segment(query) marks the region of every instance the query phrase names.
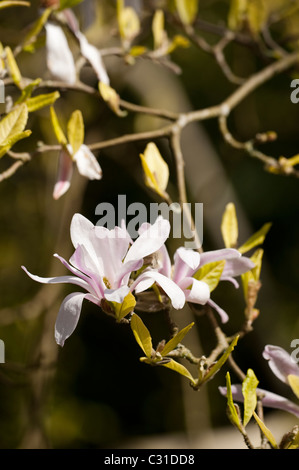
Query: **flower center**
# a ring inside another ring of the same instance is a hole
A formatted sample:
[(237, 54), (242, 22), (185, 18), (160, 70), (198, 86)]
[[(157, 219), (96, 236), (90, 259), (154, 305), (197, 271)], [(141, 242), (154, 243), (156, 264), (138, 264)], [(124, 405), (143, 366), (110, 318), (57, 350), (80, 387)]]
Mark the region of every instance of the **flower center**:
[(107, 278), (105, 277), (103, 277), (103, 281), (105, 285), (108, 289), (111, 289), (111, 286)]

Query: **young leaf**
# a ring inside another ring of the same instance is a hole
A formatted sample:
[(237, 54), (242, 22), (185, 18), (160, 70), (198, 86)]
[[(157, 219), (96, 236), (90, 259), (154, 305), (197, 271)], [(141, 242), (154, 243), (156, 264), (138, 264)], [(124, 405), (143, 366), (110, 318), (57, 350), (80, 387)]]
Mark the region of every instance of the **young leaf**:
[(242, 434), (243, 432), (242, 423), (241, 425), (240, 419), (235, 407), (233, 400), (232, 392), (231, 387), (231, 381), (229, 372), (227, 372), (226, 377), (227, 398), (227, 413), (228, 417), (232, 424), (236, 426), (239, 430)]
[(100, 94), (104, 100), (112, 110), (117, 115), (120, 117), (123, 117), (127, 115), (126, 111), (120, 109), (120, 98), (116, 91), (109, 85), (101, 81), (98, 84), (98, 86)]
[(20, 88), (21, 88), (21, 83), (22, 77), (18, 66), (14, 56), (11, 49), (7, 46), (5, 49), (7, 64), (9, 71), (10, 74), (15, 84)]
[(292, 374), (289, 374), (287, 378), (291, 388), (295, 395), (299, 398), (299, 376), (296, 376)]
[(130, 291), (128, 295), (127, 295), (122, 303), (110, 302), (115, 313), (116, 320), (119, 321), (122, 319), (134, 310), (136, 303), (136, 302), (135, 298), (131, 292)]
[(231, 0), (230, 3), (230, 7), (228, 17), (228, 28), (234, 31), (241, 29), (246, 17), (247, 8), (248, 4), (248, 0)]
[(254, 411), (253, 414), (253, 415), (259, 426), (261, 430), (266, 437), (273, 448), (277, 449), (278, 447), (274, 437), (270, 430), (268, 429), (264, 423), (258, 416)]
[(235, 248), (237, 243), (238, 237), (238, 223), (235, 206), (233, 203), (228, 203), (222, 218), (221, 229), (222, 235), (224, 242), (226, 248)]
[(75, 110), (72, 114), (68, 122), (67, 127), (67, 131), (69, 143), (71, 144), (73, 151), (74, 156), (84, 142), (84, 123), (82, 114), (80, 110)]
[(192, 323), (185, 327), (166, 343), (164, 347), (161, 352), (161, 354), (163, 357), (176, 348), (176, 347), (182, 340), (189, 331), (192, 327), (193, 327), (194, 323), (193, 321)]
[(41, 81), (42, 80), (38, 78), (30, 83), (25, 87), (24, 87), (22, 91), (21, 96), (15, 103), (16, 104), (20, 104), (26, 102), (26, 100), (30, 98), (32, 93), (37, 86), (38, 86)]
[(66, 146), (68, 142), (63, 132), (61, 127), (57, 116), (55, 110), (51, 105), (50, 110), (51, 121), (54, 131), (55, 135), (58, 141), (61, 145)]
[(233, 340), (220, 358), (209, 370), (200, 382), (200, 384), (204, 383), (211, 379), (220, 369), (224, 364), (233, 350), (236, 345), (239, 338), (239, 336), (236, 336)]
[(162, 46), (165, 39), (166, 34), (164, 28), (164, 14), (163, 10), (159, 9), (160, 10), (156, 10), (156, 11), (153, 18), (152, 26), (152, 30), (154, 41), (154, 49), (158, 49)]
[(30, 2), (24, 1), (20, 1), (14, 0), (16, 1), (11, 0), (9, 1), (1, 1), (0, 4), (0, 9), (2, 9), (10, 7), (19, 6), (23, 6), (30, 7)]
[(130, 44), (135, 37), (139, 34), (140, 30), (140, 22), (138, 16), (135, 11), (132, 7), (124, 7), (124, 0), (117, 0), (117, 15), (120, 35), (126, 48)]
[(35, 97), (27, 99), (26, 102), (27, 107), (29, 112), (33, 112), (50, 105), (54, 104), (54, 103), (60, 96), (59, 91), (54, 91), (56, 92), (45, 94), (41, 94)]
[(5, 141), (4, 145), (0, 145), (0, 158), (5, 155), (10, 148), (16, 143), (21, 140), (30, 136), (32, 132), (31, 130), (27, 130), (20, 133), (16, 134), (15, 134), (11, 137)]
[(272, 223), (267, 223), (265, 224), (264, 224), (260, 230), (259, 230), (248, 239), (242, 246), (238, 248), (238, 251), (242, 254), (246, 253), (247, 252), (258, 245), (261, 245), (264, 241), (266, 236), (272, 225)]
[(28, 117), (28, 110), (26, 104), (21, 104), (8, 114), (0, 123), (0, 145), (6, 145), (7, 141), (17, 134), (23, 132), (27, 123)]
[(180, 374), (189, 379), (191, 383), (195, 385), (196, 382), (190, 372), (181, 364), (171, 359), (169, 362), (162, 364), (160, 364), (164, 367), (168, 368)]
[(137, 342), (145, 354), (148, 359), (151, 359), (153, 347), (152, 346), (152, 342), (151, 335), (139, 316), (134, 313), (132, 316), (130, 324), (134, 335)]
[(253, 263), (254, 261), (255, 266), (251, 271), (253, 278), (256, 282), (260, 279), (260, 275), (262, 264), (262, 260), (264, 252), (264, 250), (263, 249), (259, 249), (254, 252), (254, 253), (250, 258)]
[(216, 288), (220, 280), (225, 264), (225, 260), (221, 260), (223, 261), (219, 261), (208, 263), (202, 266), (193, 276), (196, 279), (204, 282), (208, 284), (211, 293), (215, 288)]
[(251, 418), (256, 407), (257, 402), (256, 389), (259, 382), (258, 381), (252, 369), (248, 369), (246, 377), (242, 384), (242, 393), (244, 397), (244, 410), (243, 425), (245, 428)]
[(199, 0), (175, 0), (176, 8), (180, 18), (183, 24), (187, 25), (193, 23), (196, 17), (198, 10), (198, 6)]
[(41, 31), (43, 27), (47, 21), (52, 11), (52, 8), (47, 8), (37, 20), (29, 31), (25, 37), (23, 42), (22, 44), (22, 48), (25, 49), (27, 48), (34, 43), (37, 37)]
[(162, 197), (164, 197), (164, 192), (167, 186), (169, 178), (169, 169), (167, 163), (163, 159), (155, 143), (151, 142), (145, 148), (144, 154), (140, 154), (141, 161), (144, 172), (145, 180), (145, 184), (156, 192)]

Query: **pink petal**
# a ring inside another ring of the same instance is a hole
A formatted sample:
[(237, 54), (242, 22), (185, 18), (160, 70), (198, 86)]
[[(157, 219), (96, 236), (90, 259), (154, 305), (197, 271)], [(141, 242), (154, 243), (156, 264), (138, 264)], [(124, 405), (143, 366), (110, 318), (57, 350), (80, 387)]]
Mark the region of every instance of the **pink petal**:
[(200, 255), (200, 266), (204, 265), (205, 264), (217, 261), (228, 260), (228, 259), (237, 258), (241, 257), (241, 253), (238, 250), (234, 249), (226, 248), (228, 249), (212, 250), (214, 251), (205, 252)]
[(55, 338), (58, 345), (63, 346), (66, 339), (72, 334), (76, 327), (80, 316), (83, 301), (86, 296), (86, 294), (76, 292), (67, 296), (63, 301), (60, 307), (55, 325)]
[(222, 323), (226, 323), (229, 319), (229, 318), (226, 312), (213, 301), (210, 298), (207, 303), (213, 308), (216, 310), (219, 315), (221, 319)]
[(59, 199), (61, 196), (67, 192), (70, 186), (70, 182), (72, 177), (73, 169), (73, 164), (71, 156), (67, 149), (63, 148), (60, 153), (59, 157), (58, 172), (57, 179), (54, 187), (53, 196), (55, 200)]
[(178, 283), (185, 278), (191, 276), (200, 265), (200, 256), (198, 252), (184, 248), (185, 247), (181, 247), (176, 250), (174, 257), (174, 265), (173, 280)]
[(23, 265), (22, 268), (30, 278), (37, 282), (39, 282), (45, 284), (49, 284), (68, 283), (77, 285), (90, 292), (90, 287), (86, 281), (78, 277), (72, 276), (66, 275), (68, 276), (49, 277), (49, 278), (40, 277), (36, 275), (31, 274)]
[(299, 376), (299, 367), (289, 354), (283, 348), (276, 346), (272, 345), (268, 345), (264, 348), (263, 357), (269, 361), (269, 366), (275, 375), (283, 382), (288, 384), (287, 376), (293, 374), (291, 375)]
[(240, 258), (231, 259), (227, 259), (223, 270), (221, 278), (232, 277), (238, 276), (254, 268), (255, 264), (248, 258), (244, 257), (240, 257)]

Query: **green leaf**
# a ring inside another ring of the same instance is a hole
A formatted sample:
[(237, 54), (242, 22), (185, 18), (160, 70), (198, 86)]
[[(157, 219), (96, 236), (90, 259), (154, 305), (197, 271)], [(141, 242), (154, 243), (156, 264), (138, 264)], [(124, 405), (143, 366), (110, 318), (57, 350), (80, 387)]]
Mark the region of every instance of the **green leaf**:
[(50, 110), (51, 121), (53, 128), (54, 132), (57, 140), (61, 145), (66, 146), (68, 142), (63, 132), (61, 127), (57, 116), (55, 110), (51, 105)]
[(238, 237), (238, 223), (235, 206), (233, 203), (228, 203), (225, 210), (222, 218), (221, 229), (222, 235), (224, 242), (226, 248), (235, 248), (237, 243)]
[(181, 364), (171, 359), (170, 360), (170, 361), (161, 365), (164, 367), (168, 368), (182, 375), (187, 378), (191, 381), (191, 383), (195, 385), (196, 381), (195, 380), (189, 371)]
[(233, 399), (231, 387), (231, 381), (229, 372), (227, 372), (226, 377), (227, 398), (227, 413), (228, 417), (232, 424), (236, 426), (243, 435), (243, 430), (238, 413), (237, 413), (235, 405), (233, 401)]
[(10, 138), (6, 140), (4, 145), (0, 145), (0, 158), (2, 158), (11, 148), (14, 144), (21, 140), (30, 136), (32, 132), (31, 130), (26, 130), (26, 131), (16, 134)]
[(125, 7), (123, 0), (117, 0), (117, 15), (120, 35), (126, 47), (130, 44), (135, 37), (139, 34), (140, 30), (140, 23), (138, 15), (132, 7)]
[(67, 127), (67, 131), (69, 143), (71, 144), (73, 151), (74, 156), (84, 142), (84, 123), (82, 114), (80, 110), (75, 110), (72, 114), (68, 122)]
[(255, 419), (261, 430), (268, 440), (273, 448), (277, 449), (278, 447), (274, 437), (270, 430), (268, 429), (264, 423), (258, 416), (254, 411), (253, 414), (253, 415)]
[(218, 361), (213, 365), (199, 382), (199, 386), (200, 385), (206, 382), (212, 378), (221, 368), (224, 364), (230, 355), (237, 343), (240, 336), (236, 336), (225, 351)]
[(46, 94), (41, 94), (35, 97), (31, 98), (29, 98), (26, 102), (27, 107), (29, 112), (33, 112), (38, 110), (47, 106), (51, 106), (60, 96), (60, 92), (56, 91), (55, 92)]
[(16, 135), (22, 133), (27, 123), (28, 117), (28, 110), (26, 104), (22, 104), (18, 106), (6, 116), (5, 116), (0, 123), (0, 145), (6, 145), (7, 142)]
[(257, 402), (256, 389), (259, 382), (256, 377), (252, 369), (248, 369), (246, 377), (242, 383), (242, 393), (244, 397), (244, 410), (243, 425), (245, 428), (251, 418), (256, 407)]
[(202, 266), (193, 276), (196, 279), (204, 282), (208, 284), (211, 293), (215, 288), (216, 288), (220, 280), (225, 264), (225, 260), (221, 260), (223, 261), (215, 261), (217, 262), (208, 263)]
[(199, 0), (175, 0), (176, 8), (180, 18), (183, 24), (188, 25), (193, 23), (197, 15), (198, 9)]
[(30, 7), (30, 2), (24, 1), (1, 1), (0, 4), (0, 9), (2, 9), (10, 7), (19, 6), (23, 6)]
[(115, 313), (116, 320), (119, 321), (122, 319), (134, 310), (136, 303), (136, 301), (134, 296), (130, 291), (129, 293), (121, 304), (116, 302), (109, 302), (109, 304), (113, 306), (112, 307)]
[(75, 6), (80, 3), (82, 3), (83, 0), (60, 0), (60, 8), (58, 9), (62, 10), (67, 8), (71, 8)]
[(130, 325), (136, 340), (148, 359), (151, 359), (153, 349), (151, 335), (139, 316), (134, 313), (131, 318), (131, 320)]
[(145, 148), (144, 154), (140, 154), (140, 157), (144, 173), (145, 181), (146, 186), (147, 186), (164, 198), (164, 192), (168, 184), (169, 176), (169, 169), (167, 164), (162, 157), (155, 143), (151, 142)]
[(258, 245), (261, 245), (264, 241), (266, 236), (272, 225), (272, 223), (267, 223), (265, 224), (264, 224), (260, 230), (259, 230), (248, 239), (242, 246), (238, 248), (238, 251), (242, 254), (246, 253), (247, 252)]
[(166, 343), (163, 349), (162, 348), (161, 354), (163, 357), (168, 355), (167, 354), (172, 351), (176, 348), (176, 347), (182, 340), (189, 331), (192, 327), (193, 327), (194, 323), (193, 321), (192, 323), (185, 327)]
[(23, 103), (28, 99), (30, 98), (32, 93), (37, 86), (38, 86), (41, 81), (41, 79), (39, 78), (33, 81), (25, 87), (23, 88), (22, 93), (20, 97), (16, 102), (15, 104), (19, 104)]
[(47, 8), (37, 20), (34, 24), (33, 26), (26, 35), (22, 44), (22, 49), (27, 49), (34, 42), (41, 31), (43, 27), (47, 21), (53, 9), (51, 8)]
[(11, 76), (11, 77), (16, 85), (20, 88), (22, 86), (20, 86), (22, 78), (20, 71), (12, 51), (10, 47), (6, 46), (8, 47), (5, 47), (5, 51), (8, 69)]
[(100, 94), (104, 100), (116, 115), (118, 115), (119, 117), (123, 117), (127, 115), (126, 111), (120, 109), (120, 98), (116, 91), (109, 85), (105, 84), (104, 82), (100, 81), (98, 84), (98, 86)]
[(255, 264), (255, 266), (251, 271), (253, 278), (256, 282), (260, 279), (260, 275), (262, 264), (262, 260), (264, 252), (264, 250), (260, 248), (261, 249), (256, 250), (254, 254), (250, 257), (251, 261)]
[(299, 397), (299, 376), (296, 376), (292, 374), (289, 374), (287, 378), (290, 386), (293, 392), (296, 396), (298, 399)]

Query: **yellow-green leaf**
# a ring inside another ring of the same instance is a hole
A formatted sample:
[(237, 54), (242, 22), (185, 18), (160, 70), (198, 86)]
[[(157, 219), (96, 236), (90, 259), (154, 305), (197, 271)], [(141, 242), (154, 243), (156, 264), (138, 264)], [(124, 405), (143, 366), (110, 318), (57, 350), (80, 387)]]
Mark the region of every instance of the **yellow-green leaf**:
[(35, 97), (30, 98), (26, 100), (26, 104), (29, 112), (33, 112), (45, 107), (53, 105), (58, 98), (60, 97), (60, 93), (58, 91), (54, 91), (56, 92), (45, 94), (41, 94)]
[(250, 257), (251, 261), (255, 264), (255, 266), (251, 271), (252, 275), (254, 280), (257, 281), (260, 279), (260, 275), (262, 264), (262, 260), (264, 252), (264, 250), (260, 248), (261, 249), (256, 250), (252, 256)]
[(202, 266), (193, 276), (196, 279), (204, 282), (208, 284), (211, 293), (215, 288), (216, 288), (220, 280), (225, 264), (225, 260), (221, 260), (223, 261), (219, 261), (208, 263)]
[(195, 384), (196, 382), (195, 380), (189, 371), (181, 364), (171, 359), (169, 362), (162, 364), (160, 364), (164, 367), (168, 368), (180, 374), (189, 379), (192, 384)]
[(244, 410), (243, 425), (245, 428), (251, 418), (256, 407), (257, 401), (256, 389), (259, 382), (256, 377), (252, 369), (248, 369), (246, 377), (242, 383), (242, 392), (244, 399)]
[(292, 374), (289, 374), (287, 378), (291, 388), (295, 395), (299, 398), (299, 376), (296, 376)]
[(125, 298), (122, 303), (112, 302), (109, 303), (112, 304), (113, 309), (115, 313), (116, 320), (119, 321), (121, 320), (135, 309), (136, 301), (134, 296), (130, 291), (129, 293)]
[(134, 313), (132, 316), (130, 323), (133, 333), (137, 342), (145, 354), (148, 359), (150, 359), (151, 358), (153, 349), (152, 344), (152, 339), (148, 329), (146, 327), (140, 317)]
[(170, 43), (168, 48), (167, 53), (170, 54), (176, 49), (180, 47), (185, 48), (191, 47), (190, 46), (190, 41), (185, 37), (181, 35), (175, 35)]
[(159, 9), (160, 10), (156, 10), (156, 11), (153, 18), (152, 26), (152, 30), (154, 41), (154, 49), (158, 49), (162, 46), (165, 39), (166, 35), (164, 28), (164, 14), (163, 10)]
[(33, 91), (39, 84), (41, 81), (41, 79), (39, 78), (30, 83), (25, 87), (22, 89), (22, 93), (20, 97), (16, 102), (15, 104), (18, 104), (23, 103), (30, 98)]
[(104, 100), (108, 105), (115, 113), (117, 115), (120, 117), (123, 117), (127, 115), (126, 111), (120, 109), (120, 98), (116, 91), (109, 85), (104, 83), (105, 82), (100, 81), (98, 85), (100, 94)]
[(266, 437), (273, 448), (277, 449), (278, 447), (274, 437), (270, 430), (267, 427), (264, 423), (258, 416), (254, 411), (253, 414), (253, 415), (255, 419), (261, 430)]
[(11, 137), (5, 141), (4, 145), (0, 145), (0, 158), (1, 158), (6, 154), (8, 150), (10, 150), (13, 145), (19, 141), (30, 136), (32, 132), (31, 130), (27, 130), (20, 133), (16, 134), (15, 134)]
[(68, 142), (63, 132), (61, 127), (56, 113), (54, 107), (51, 106), (50, 109), (50, 113), (51, 121), (55, 135), (57, 140), (61, 145), (66, 146)]
[(266, 0), (249, 0), (248, 5), (247, 17), (249, 26), (253, 35), (257, 36), (262, 30), (266, 22), (268, 15)]
[(40, 16), (26, 35), (22, 44), (22, 49), (26, 48), (34, 42), (41, 31), (43, 27), (47, 21), (53, 9), (54, 8), (48, 8), (43, 11), (43, 12), (41, 16)]
[(231, 381), (229, 372), (227, 372), (226, 377), (227, 398), (227, 413), (228, 417), (232, 424), (236, 426), (239, 430), (242, 434), (243, 432), (242, 423), (241, 425), (240, 419), (235, 407), (233, 400), (232, 392), (231, 387)]
[(182, 340), (189, 331), (193, 326), (195, 322), (193, 322), (187, 326), (180, 331), (166, 343), (164, 347), (161, 352), (162, 357), (163, 356), (167, 356), (167, 354), (175, 349), (176, 347)]
[(236, 336), (225, 351), (220, 358), (208, 371), (200, 381), (200, 384), (204, 383), (211, 379), (221, 368), (225, 363), (232, 352), (238, 341), (239, 337), (240, 336)]
[(234, 30), (234, 31), (240, 29), (241, 29), (246, 17), (248, 2), (248, 0), (230, 0), (230, 7), (228, 17), (228, 25), (229, 29)]
[(140, 154), (141, 161), (144, 172), (145, 180), (145, 184), (156, 192), (163, 198), (165, 194), (164, 192), (167, 186), (169, 178), (169, 169), (167, 164), (162, 157), (155, 143), (151, 142), (145, 148), (144, 154)]
[(70, 143), (72, 147), (73, 153), (75, 155), (84, 142), (84, 123), (82, 114), (80, 110), (75, 110), (72, 114), (68, 122), (67, 127), (67, 132), (69, 143)]
[(4, 145), (14, 136), (23, 132), (27, 123), (28, 117), (28, 110), (26, 104), (22, 104), (18, 106), (6, 116), (4, 117), (0, 123), (0, 145)]
[(12, 1), (1, 1), (0, 4), (0, 9), (2, 9), (10, 7), (19, 6), (23, 6), (30, 7), (30, 2), (24, 1), (17, 1), (10, 0)]
[(10, 47), (6, 46), (8, 47), (5, 47), (5, 51), (7, 64), (10, 75), (14, 82), (19, 88), (21, 87), (21, 83), (22, 77), (18, 66), (12, 51)]
[(175, 0), (176, 7), (179, 17), (183, 24), (187, 25), (193, 23), (196, 17), (198, 12), (198, 8), (199, 0)]
[(241, 254), (243, 254), (247, 252), (258, 245), (261, 245), (264, 241), (266, 236), (272, 225), (272, 223), (268, 223), (264, 224), (260, 230), (259, 230), (254, 234), (240, 247), (238, 249)]
[(117, 0), (117, 15), (120, 35), (126, 47), (130, 44), (135, 37), (139, 34), (140, 30), (140, 23), (138, 15), (132, 7), (125, 7), (124, 0)]
[(235, 206), (233, 203), (227, 203), (222, 219), (221, 228), (222, 235), (224, 242), (226, 248), (235, 248), (237, 244), (238, 238), (238, 223)]

